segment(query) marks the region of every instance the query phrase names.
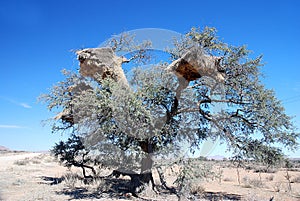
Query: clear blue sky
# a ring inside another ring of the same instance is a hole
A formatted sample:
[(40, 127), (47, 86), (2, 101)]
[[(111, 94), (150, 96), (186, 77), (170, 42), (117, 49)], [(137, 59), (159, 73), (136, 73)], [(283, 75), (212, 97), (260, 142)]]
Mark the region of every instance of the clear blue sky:
[[(172, 30), (181, 33), (185, 33), (192, 27), (215, 26), (218, 30), (218, 34), (225, 42), (235, 45), (247, 44), (249, 49), (253, 50), (253, 55), (264, 54), (264, 60), (266, 64), (263, 71), (266, 76), (264, 82), (268, 88), (274, 89), (279, 99), (283, 100), (288, 114), (295, 116), (295, 124), (300, 128), (300, 80), (299, 76), (300, 72), (300, 38), (300, 1), (295, 0), (269, 1), (254, 0), (250, 1), (225, 1), (221, 0), (209, 1), (178, 1), (174, 0), (146, 1), (117, 1), (110, 0), (96, 1), (56, 0), (32, 1), (0, 0), (0, 42), (1, 46), (0, 55), (1, 66), (0, 79), (0, 144), (12, 149), (33, 151), (49, 149), (61, 136), (50, 133), (49, 126), (43, 127), (40, 121), (54, 115), (47, 112), (45, 106), (37, 103), (36, 98), (42, 93), (46, 93), (48, 88), (63, 78), (59, 71), (64, 68), (76, 70), (78, 64), (74, 55), (70, 50), (85, 47), (96, 47), (113, 34), (140, 28), (160, 28)], [(300, 156), (300, 150), (291, 156)]]

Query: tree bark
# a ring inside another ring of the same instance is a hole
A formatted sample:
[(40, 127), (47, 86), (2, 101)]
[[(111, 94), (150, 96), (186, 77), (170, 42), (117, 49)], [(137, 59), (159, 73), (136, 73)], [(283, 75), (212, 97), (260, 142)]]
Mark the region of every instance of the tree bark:
[(152, 156), (154, 149), (154, 145), (151, 143), (150, 143), (148, 139), (147, 140), (141, 141), (139, 143), (141, 147), (141, 148), (146, 154), (146, 156), (142, 159), (141, 164), (141, 168), (140, 177), (139, 179), (142, 184), (149, 183), (151, 182), (152, 186), (152, 189), (154, 189), (155, 185), (153, 177), (152, 172), (153, 163)]
[(152, 173), (153, 162), (152, 157), (154, 145), (150, 143), (148, 139), (144, 139), (146, 140), (140, 140), (139, 142), (139, 146), (140, 146), (142, 150), (146, 155), (141, 161), (141, 166), (140, 173), (135, 173), (134, 171), (120, 170), (114, 170), (110, 176), (109, 174), (109, 177), (114, 176), (117, 178), (121, 175), (125, 176), (129, 176), (131, 179), (131, 185), (129, 190), (133, 193), (140, 192), (144, 185), (147, 184), (151, 183), (153, 191), (155, 186), (155, 185)]
[(176, 194), (177, 195), (176, 189), (172, 187), (173, 188), (168, 187), (165, 179), (164, 174), (161, 167), (157, 167), (156, 169), (157, 169), (159, 176), (160, 181), (162, 185), (165, 189), (170, 191), (171, 192)]

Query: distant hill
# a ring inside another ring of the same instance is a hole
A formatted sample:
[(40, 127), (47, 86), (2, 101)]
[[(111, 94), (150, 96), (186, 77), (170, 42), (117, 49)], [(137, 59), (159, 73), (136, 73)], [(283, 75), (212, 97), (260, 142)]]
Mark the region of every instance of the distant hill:
[(6, 148), (8, 147), (2, 146), (0, 144), (0, 151), (10, 151), (10, 149)]

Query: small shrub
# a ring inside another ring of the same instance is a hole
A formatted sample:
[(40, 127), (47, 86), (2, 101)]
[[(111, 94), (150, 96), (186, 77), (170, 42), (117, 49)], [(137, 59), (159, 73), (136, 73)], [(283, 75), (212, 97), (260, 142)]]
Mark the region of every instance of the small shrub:
[(58, 162), (58, 160), (52, 156), (48, 155), (44, 155), (43, 160), (43, 162), (47, 163)]
[(205, 188), (203, 186), (199, 185), (195, 186), (192, 186), (190, 190), (190, 193), (194, 195), (200, 195), (204, 194), (205, 190)]
[(106, 192), (110, 190), (111, 188), (111, 184), (108, 184), (105, 180), (101, 178), (96, 178), (98, 179), (94, 179), (93, 184), (95, 187), (96, 192), (99, 193)]
[(293, 167), (298, 169), (299, 172), (300, 170), (300, 161), (297, 161), (296, 163), (295, 161)]
[(80, 181), (81, 183), (81, 178), (75, 173), (66, 173), (63, 177), (64, 183), (65, 181), (66, 186), (72, 189), (74, 189), (77, 182)]
[(234, 181), (230, 178), (224, 178), (223, 181), (228, 182)]
[(255, 168), (252, 166), (247, 166), (246, 165), (245, 170), (251, 170)]
[(94, 166), (98, 164), (99, 164), (97, 160), (93, 159), (89, 156), (90, 150), (87, 149), (83, 143), (82, 137), (73, 134), (68, 138), (67, 142), (61, 141), (60, 142), (55, 144), (55, 145), (51, 151), (55, 158), (59, 159), (59, 162), (70, 169), (73, 166), (82, 168), (82, 172), (84, 177), (89, 179), (92, 175), (86, 175), (86, 170), (88, 169), (92, 171), (94, 177), (97, 174), (95, 169)]
[(266, 180), (269, 181), (273, 181), (274, 179), (274, 175), (270, 175), (266, 177)]
[(35, 158), (30, 161), (32, 164), (41, 164), (41, 160), (39, 159), (35, 159)]
[(24, 180), (20, 179), (18, 179), (11, 184), (15, 186), (20, 186), (24, 184), (25, 183)]
[(263, 183), (258, 179), (251, 179), (247, 177), (244, 177), (243, 180), (244, 186), (245, 188), (258, 187), (258, 188), (263, 187)]
[(262, 181), (261, 181), (258, 179), (252, 179), (251, 181), (250, 179), (250, 184), (255, 187), (259, 187), (257, 188), (263, 187), (263, 185)]
[(276, 192), (280, 192), (282, 184), (281, 182), (276, 182), (273, 186), (274, 191)]
[(291, 183), (300, 183), (300, 176), (298, 176), (294, 178), (291, 180)]
[(288, 171), (296, 172), (300, 172), (300, 169), (298, 168), (288, 168)]
[(261, 168), (255, 168), (253, 172), (256, 173), (275, 173), (278, 171), (276, 169), (264, 167), (259, 167)]
[(28, 165), (30, 161), (28, 159), (25, 159), (21, 160), (17, 160), (13, 163), (16, 165), (23, 166)]
[(242, 180), (244, 184), (249, 183), (250, 178), (246, 176), (242, 178)]
[(246, 188), (251, 188), (253, 187), (249, 184), (244, 184), (243, 187)]

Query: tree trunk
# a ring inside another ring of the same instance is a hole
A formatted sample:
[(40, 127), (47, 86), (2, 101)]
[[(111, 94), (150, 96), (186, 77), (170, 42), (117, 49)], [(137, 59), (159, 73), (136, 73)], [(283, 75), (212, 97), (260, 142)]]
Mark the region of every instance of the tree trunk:
[(143, 184), (151, 182), (152, 188), (153, 190), (155, 186), (153, 177), (152, 172), (153, 161), (151, 155), (152, 154), (147, 154), (145, 158), (142, 159), (141, 164), (141, 169), (139, 181)]
[(152, 189), (154, 190), (155, 185), (152, 173), (153, 160), (152, 159), (153, 148), (153, 144), (149, 143), (148, 138), (147, 140), (143, 140), (139, 141), (139, 144), (141, 148), (146, 154), (146, 155), (141, 161), (141, 169), (140, 173), (136, 173), (133, 171), (118, 169), (119, 170), (114, 170), (112, 174), (108, 177), (113, 176), (117, 178), (121, 175), (125, 176), (129, 176), (131, 179), (130, 191), (133, 193), (140, 192), (143, 188), (145, 184), (149, 184), (151, 181)]
[(159, 177), (162, 187), (163, 187), (167, 190), (168, 190), (172, 193), (176, 194), (178, 196), (175, 188), (173, 187), (169, 188), (171, 187), (168, 187), (165, 179), (164, 174), (161, 167), (158, 167), (156, 168), (159, 175)]
[(146, 157), (142, 159), (141, 164), (141, 171), (140, 173), (142, 174), (151, 172), (152, 166), (153, 166), (153, 162), (152, 158), (150, 154), (146, 155)]
[(139, 142), (141, 148), (146, 154), (146, 155), (141, 161), (141, 170), (139, 176), (132, 179), (133, 186), (136, 186), (137, 188), (141, 187), (145, 184), (149, 184), (151, 182), (152, 187), (153, 191), (155, 186), (152, 173), (152, 169), (153, 163), (152, 156), (153, 150), (154, 145), (150, 143), (148, 139), (144, 140)]

